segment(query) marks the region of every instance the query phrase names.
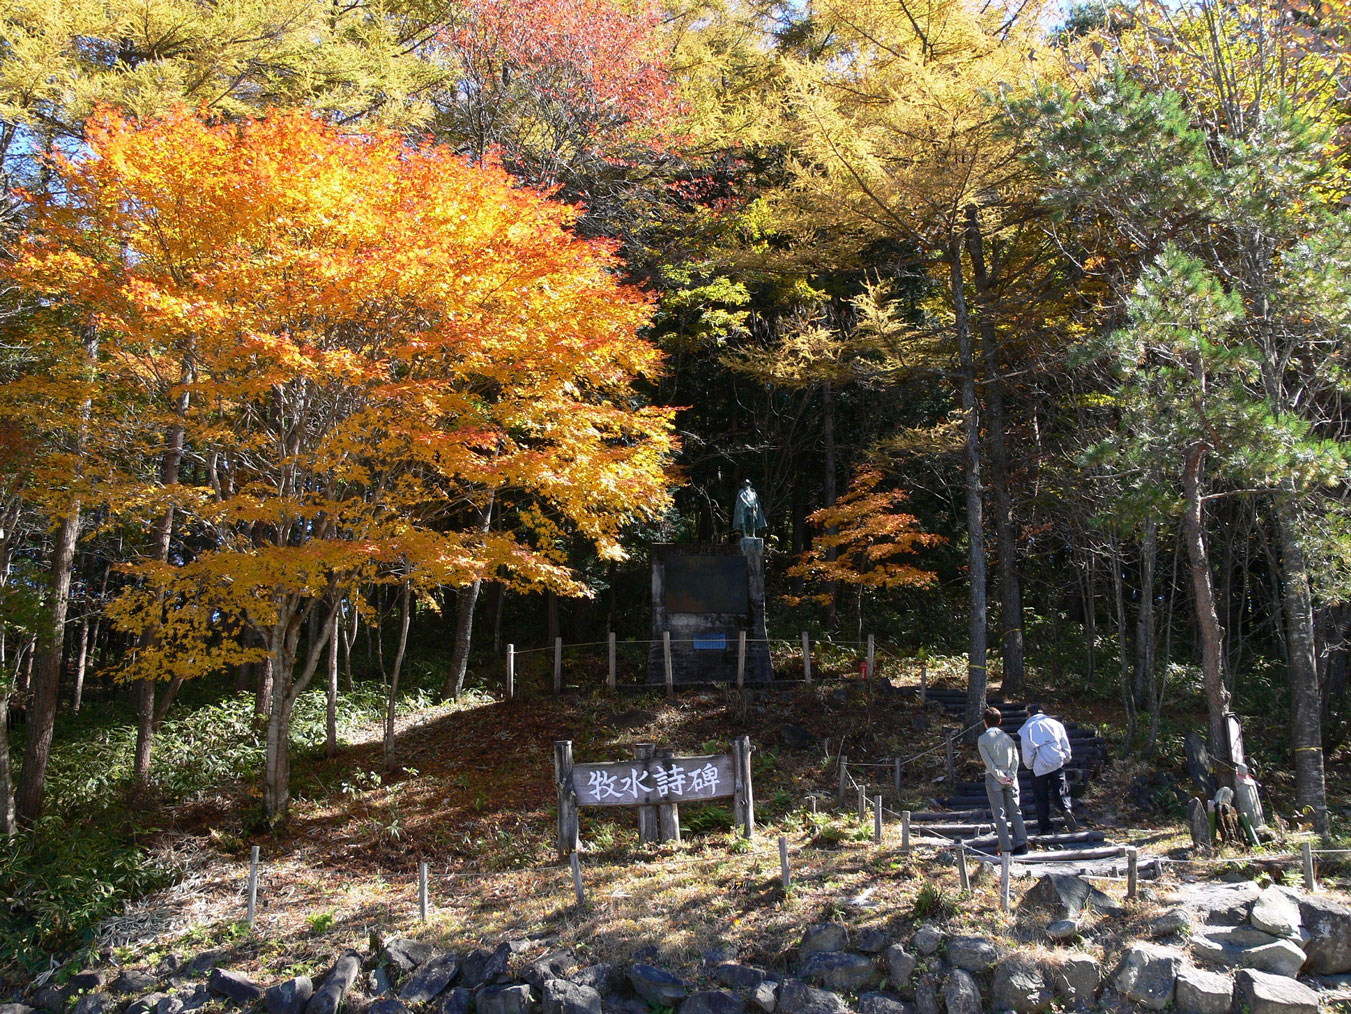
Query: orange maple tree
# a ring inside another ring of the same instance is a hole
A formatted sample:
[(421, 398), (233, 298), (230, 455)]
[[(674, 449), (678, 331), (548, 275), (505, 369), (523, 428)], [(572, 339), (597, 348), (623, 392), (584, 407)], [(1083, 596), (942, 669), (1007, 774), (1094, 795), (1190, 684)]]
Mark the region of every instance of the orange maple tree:
[[(833, 506), (817, 510), (807, 518), (819, 532), (808, 549), (786, 573), (825, 587), (840, 583), (857, 588), (860, 612), (864, 592), (909, 587), (926, 587), (936, 582), (936, 573), (915, 567), (910, 561), (921, 548), (944, 541), (941, 535), (924, 532), (915, 516), (897, 510), (909, 497), (904, 490), (880, 488), (884, 478), (880, 469), (864, 466), (857, 469), (848, 489)], [(826, 591), (807, 597), (828, 603), (833, 593)]]
[[(667, 503), (666, 465), (673, 446), (671, 412), (642, 405), (632, 385), (661, 367), (660, 353), (635, 335), (652, 313), (647, 296), (616, 281), (612, 251), (571, 234), (574, 212), (514, 183), (499, 167), (467, 164), (442, 146), (410, 147), (392, 133), (350, 135), (300, 112), (228, 125), (182, 110), (142, 124), (105, 111), (88, 125), (88, 153), (55, 163), (65, 197), (35, 205), (30, 229), (5, 275), (43, 303), (39, 342), (51, 366), (0, 388), (0, 410), (37, 429), (56, 425), (87, 395), (89, 437), (82, 442), (84, 492), (157, 533), (177, 532), (129, 570), (133, 580), (109, 613), (140, 645), (123, 674), (136, 679), (188, 678), (243, 661), (266, 660), (272, 668), (263, 805), (273, 820), (285, 817), (289, 794), (287, 735), (294, 703), (313, 675), (334, 623), (303, 639), (312, 612), (330, 618), (344, 595), (371, 579), (426, 588), (490, 577), (515, 588), (586, 594), (562, 553), (567, 536), (581, 535), (605, 558), (619, 557), (622, 526), (658, 515)], [(491, 500), (514, 507), (515, 530), (485, 530), (476, 520)]]

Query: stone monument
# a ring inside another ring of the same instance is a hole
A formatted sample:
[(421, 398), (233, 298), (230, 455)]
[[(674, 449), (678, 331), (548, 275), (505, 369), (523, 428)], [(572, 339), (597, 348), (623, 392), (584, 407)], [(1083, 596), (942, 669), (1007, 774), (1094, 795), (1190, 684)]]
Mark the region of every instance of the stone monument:
[(737, 542), (717, 544), (654, 544), (652, 548), (653, 642), (649, 650), (648, 683), (665, 683), (664, 633), (669, 633), (673, 681), (677, 683), (736, 682), (740, 633), (746, 632), (745, 681), (762, 682), (773, 679), (768, 650), (765, 613), (764, 541), (755, 534), (768, 525), (756, 493), (748, 479), (739, 490), (733, 512), (733, 528), (743, 536)]

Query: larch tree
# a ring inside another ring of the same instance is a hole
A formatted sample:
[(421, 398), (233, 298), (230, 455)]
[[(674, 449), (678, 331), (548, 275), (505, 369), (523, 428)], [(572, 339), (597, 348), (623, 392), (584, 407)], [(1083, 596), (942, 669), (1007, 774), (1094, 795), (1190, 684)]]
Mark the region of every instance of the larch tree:
[[(623, 556), (617, 537), (624, 524), (657, 516), (667, 503), (665, 463), (672, 447), (670, 412), (641, 406), (632, 385), (660, 368), (660, 353), (635, 336), (651, 315), (647, 297), (616, 282), (612, 254), (569, 233), (575, 213), (515, 184), (500, 167), (469, 165), (442, 146), (411, 148), (390, 132), (350, 136), (304, 113), (278, 114), (232, 126), (181, 111), (140, 123), (107, 112), (88, 128), (89, 153), (56, 164), (66, 198), (33, 207), (33, 226), (6, 276), (44, 301), (38, 326), (55, 348), (75, 349), (84, 330), (99, 337), (87, 387), (92, 391), (83, 464), (112, 508), (151, 525), (169, 513), (200, 549), (181, 558), (148, 558), (127, 568), (133, 583), (109, 608), (109, 615), (139, 646), (123, 667), (124, 678), (190, 678), (253, 659), (271, 663), (263, 805), (270, 820), (284, 820), (289, 802), (288, 734), (292, 709), (319, 665), (341, 598), (363, 582), (393, 574), (403, 583), (463, 586), (487, 576), (517, 588), (583, 592), (559, 546), (570, 532), (590, 541), (604, 558)], [(490, 497), (513, 504), (516, 528), (488, 531), (476, 522)], [(166, 435), (181, 430), (180, 474), (147, 476), (144, 459), (164, 461)], [(31, 376), (0, 399), (19, 420), (43, 379)]]

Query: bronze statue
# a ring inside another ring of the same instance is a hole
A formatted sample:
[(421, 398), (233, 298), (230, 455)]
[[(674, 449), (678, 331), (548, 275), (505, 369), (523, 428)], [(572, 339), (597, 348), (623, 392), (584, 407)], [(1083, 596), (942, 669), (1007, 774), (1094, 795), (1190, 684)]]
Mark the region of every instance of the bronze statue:
[(755, 537), (758, 529), (767, 528), (767, 521), (758, 497), (748, 478), (743, 484), (737, 496), (733, 512), (732, 529), (741, 532), (744, 537)]

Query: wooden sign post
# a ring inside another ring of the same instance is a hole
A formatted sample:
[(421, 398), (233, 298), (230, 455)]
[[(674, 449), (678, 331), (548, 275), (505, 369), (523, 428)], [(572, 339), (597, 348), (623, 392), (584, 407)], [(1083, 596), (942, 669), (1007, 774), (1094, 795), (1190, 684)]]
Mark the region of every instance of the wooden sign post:
[(555, 769), (558, 791), (558, 853), (564, 860), (578, 848), (580, 807), (637, 807), (641, 841), (679, 840), (679, 803), (733, 797), (736, 823), (747, 838), (754, 834), (754, 806), (750, 762), (751, 746), (748, 736), (733, 741), (731, 753), (678, 758), (671, 749), (655, 749), (652, 744), (638, 744), (633, 761), (574, 763), (571, 740), (555, 742)]

